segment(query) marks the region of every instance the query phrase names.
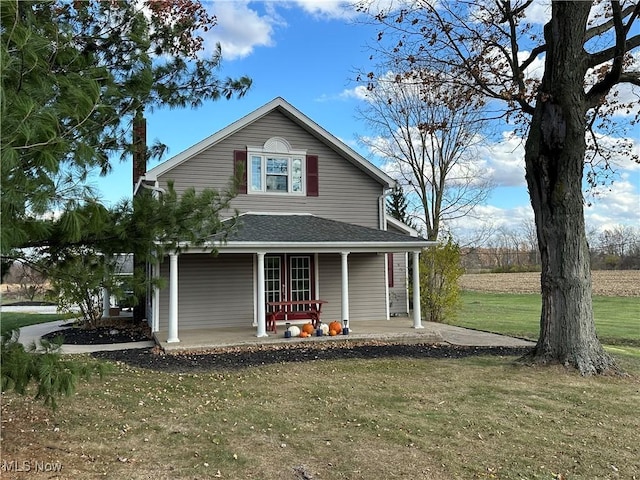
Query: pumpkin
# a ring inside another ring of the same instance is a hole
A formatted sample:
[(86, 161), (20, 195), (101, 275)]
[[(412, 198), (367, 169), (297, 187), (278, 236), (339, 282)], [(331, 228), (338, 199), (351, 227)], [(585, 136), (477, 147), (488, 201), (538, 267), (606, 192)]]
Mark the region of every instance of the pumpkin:
[(311, 335), (313, 334), (315, 330), (312, 323), (308, 323), (304, 325), (303, 324), (302, 331), (307, 333), (307, 334)]
[(336, 336), (337, 334), (336, 330), (332, 329), (330, 330), (329, 331), (329, 335), (332, 336)]
[(326, 324), (322, 323), (321, 325), (320, 323), (320, 329), (322, 330), (323, 334), (324, 335), (328, 335), (330, 330), (329, 326)]
[(299, 336), (302, 338), (306, 338), (310, 336), (310, 334), (304, 331), (302, 331)]
[(299, 327), (295, 326), (290, 326), (287, 330), (291, 333), (291, 337), (297, 337), (299, 336), (301, 332)]
[(340, 322), (336, 321), (333, 321), (329, 323), (329, 330), (335, 330), (336, 332), (336, 334), (340, 334), (342, 331), (342, 326)]

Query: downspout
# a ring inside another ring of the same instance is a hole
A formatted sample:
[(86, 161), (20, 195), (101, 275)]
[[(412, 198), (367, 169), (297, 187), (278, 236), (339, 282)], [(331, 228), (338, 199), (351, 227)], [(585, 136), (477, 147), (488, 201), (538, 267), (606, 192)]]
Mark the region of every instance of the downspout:
[[(380, 230), (387, 231), (386, 213), (385, 198), (390, 195), (394, 190), (387, 188), (383, 192), (378, 198), (379, 216), (379, 226)], [(388, 253), (384, 253), (385, 273), (385, 283), (386, 305), (386, 319), (390, 321), (390, 304), (389, 275), (389, 270)]]
[[(162, 194), (166, 194), (166, 190), (161, 187), (159, 187), (157, 179), (154, 184), (155, 185), (149, 185), (144, 183), (144, 181), (141, 182), (140, 185), (143, 188), (152, 190), (154, 192)], [(142, 177), (143, 181), (144, 177)]]
[(379, 217), (379, 230), (387, 230), (386, 221), (386, 217), (385, 198), (392, 194), (393, 190), (388, 188), (383, 191), (383, 193), (378, 197)]

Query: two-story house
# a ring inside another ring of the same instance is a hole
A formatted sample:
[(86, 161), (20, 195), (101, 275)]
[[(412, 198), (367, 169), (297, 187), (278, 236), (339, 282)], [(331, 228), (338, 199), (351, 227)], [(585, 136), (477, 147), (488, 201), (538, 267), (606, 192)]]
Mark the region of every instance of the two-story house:
[(348, 320), (354, 328), (359, 320), (386, 320), (394, 314), (408, 315), (407, 263), (414, 262), (413, 327), (421, 328), (419, 283), (417, 279), (419, 251), (433, 243), (421, 238), (407, 226), (385, 216), (385, 195), (395, 183), (393, 179), (281, 98), (277, 98), (174, 157), (146, 172), (141, 181), (161, 189), (171, 180), (179, 193), (188, 187), (224, 189), (236, 172), (242, 172), (243, 182), (231, 206), (241, 213), (235, 230), (214, 256), (205, 248), (186, 248), (178, 254), (172, 253), (154, 268), (154, 274), (167, 278), (166, 287), (154, 291), (148, 311), (149, 322), (158, 339), (171, 343), (180, 341), (180, 331), (231, 326), (253, 328), (259, 337), (268, 335), (266, 322), (267, 302), (318, 299), (325, 301), (322, 310), (323, 321)]

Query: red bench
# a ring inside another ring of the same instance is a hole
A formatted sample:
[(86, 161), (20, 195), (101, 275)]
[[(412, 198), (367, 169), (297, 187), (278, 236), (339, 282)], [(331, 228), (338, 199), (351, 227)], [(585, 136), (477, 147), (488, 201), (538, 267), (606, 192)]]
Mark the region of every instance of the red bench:
[[(278, 320), (285, 321), (289, 321), (305, 319), (310, 319), (315, 329), (318, 327), (321, 321), (321, 313), (322, 305), (327, 302), (323, 300), (302, 300), (298, 301), (267, 302), (268, 310), (266, 314), (266, 325), (267, 331), (271, 331), (277, 334), (277, 328), (276, 323)], [(299, 309), (300, 305), (304, 308)]]

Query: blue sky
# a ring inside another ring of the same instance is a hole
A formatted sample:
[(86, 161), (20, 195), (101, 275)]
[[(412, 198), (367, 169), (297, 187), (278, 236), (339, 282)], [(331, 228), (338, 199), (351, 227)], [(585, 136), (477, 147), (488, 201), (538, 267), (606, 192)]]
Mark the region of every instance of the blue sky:
[[(326, 0), (300, 1), (262, 2), (232, 1), (203, 2), (218, 18), (218, 26), (212, 30), (206, 40), (211, 46), (217, 41), (222, 43), (223, 59), (220, 75), (233, 77), (247, 75), (253, 79), (253, 86), (244, 98), (211, 102), (196, 110), (157, 110), (148, 114), (148, 142), (159, 140), (169, 146), (166, 160), (278, 96), (282, 97), (324, 128), (367, 157), (371, 157), (357, 142), (357, 137), (369, 134), (363, 122), (357, 118), (357, 109), (364, 101), (357, 93), (354, 80), (357, 70), (366, 70), (372, 67), (367, 46), (375, 43), (376, 27), (355, 21), (355, 13), (347, 8), (347, 2)], [(474, 215), (464, 221), (471, 229), (491, 228), (516, 228), (532, 217), (525, 181), (521, 147), (517, 141), (504, 141), (491, 145), (484, 159), (493, 171), (497, 186), (487, 203), (477, 208)], [(640, 226), (640, 168), (623, 161), (620, 179), (591, 207), (585, 210), (588, 228), (600, 229), (617, 225)], [(131, 195), (131, 163), (115, 163), (111, 174), (94, 182), (105, 200), (112, 202)], [(149, 169), (160, 162), (152, 160)]]

